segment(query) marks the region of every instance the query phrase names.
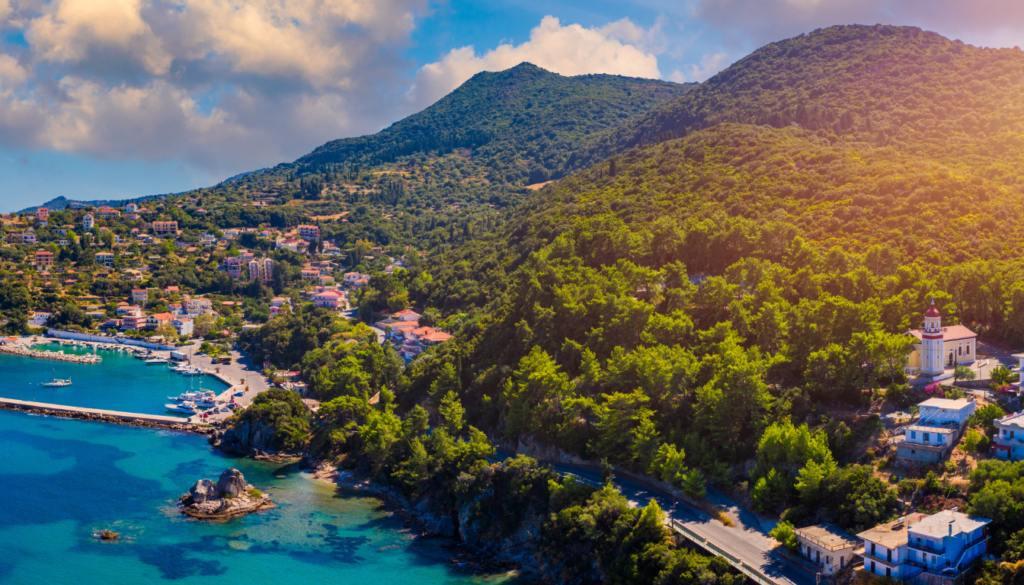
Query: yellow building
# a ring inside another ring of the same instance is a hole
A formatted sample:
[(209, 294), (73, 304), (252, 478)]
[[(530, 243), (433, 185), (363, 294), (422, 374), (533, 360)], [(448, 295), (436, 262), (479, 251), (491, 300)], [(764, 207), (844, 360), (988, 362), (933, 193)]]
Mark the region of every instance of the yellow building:
[(924, 317), (924, 328), (907, 331), (907, 335), (914, 337), (912, 350), (905, 368), (907, 374), (935, 381), (952, 377), (944, 371), (954, 369), (957, 365), (974, 363), (976, 356), (977, 334), (961, 324), (942, 327), (940, 314), (933, 302)]

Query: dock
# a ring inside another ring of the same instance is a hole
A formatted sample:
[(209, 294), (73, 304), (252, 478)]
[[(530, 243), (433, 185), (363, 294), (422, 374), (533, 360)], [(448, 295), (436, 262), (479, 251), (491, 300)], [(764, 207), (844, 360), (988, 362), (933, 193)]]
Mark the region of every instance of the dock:
[(191, 422), (186, 418), (137, 413), (132, 413), (89, 408), (34, 402), (5, 398), (0, 398), (0, 407), (22, 410), (50, 411), (56, 413), (65, 413), (74, 417), (86, 418), (90, 417), (112, 419), (128, 422), (143, 423), (150, 423), (160, 425), (187, 425)]

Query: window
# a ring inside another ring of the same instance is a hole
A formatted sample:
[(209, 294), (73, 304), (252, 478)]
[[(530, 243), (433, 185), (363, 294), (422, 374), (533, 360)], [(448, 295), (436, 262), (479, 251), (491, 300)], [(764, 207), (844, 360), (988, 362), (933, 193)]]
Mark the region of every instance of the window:
[(871, 571), (872, 573), (876, 573), (876, 564), (873, 560), (871, 563)]
[(916, 431), (911, 431), (911, 437), (912, 439), (916, 439)]
[(890, 577), (891, 575), (891, 570), (888, 566), (886, 569), (886, 577)]

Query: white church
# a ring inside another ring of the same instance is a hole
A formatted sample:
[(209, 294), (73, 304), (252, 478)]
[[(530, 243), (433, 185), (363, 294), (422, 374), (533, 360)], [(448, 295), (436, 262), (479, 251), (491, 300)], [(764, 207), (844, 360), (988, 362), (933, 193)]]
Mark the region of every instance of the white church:
[(940, 313), (934, 305), (934, 300), (924, 316), (924, 329), (912, 329), (906, 333), (915, 338), (905, 370), (908, 375), (918, 377), (911, 382), (926, 383), (952, 378), (952, 371), (957, 365), (974, 363), (976, 356), (977, 335), (965, 326), (960, 325), (942, 326)]

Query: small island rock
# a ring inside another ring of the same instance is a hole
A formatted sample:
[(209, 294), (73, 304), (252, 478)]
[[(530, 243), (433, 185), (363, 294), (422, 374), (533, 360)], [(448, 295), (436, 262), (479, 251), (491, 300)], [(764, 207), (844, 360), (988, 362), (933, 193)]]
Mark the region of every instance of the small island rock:
[(269, 496), (247, 484), (241, 472), (232, 468), (224, 471), (216, 484), (208, 479), (200, 479), (179, 501), (183, 513), (194, 518), (207, 519), (227, 519), (275, 507)]
[(208, 479), (201, 479), (191, 488), (189, 493), (194, 503), (200, 504), (206, 502), (207, 500), (219, 497), (219, 491), (216, 484)]
[(247, 491), (244, 476), (239, 470), (233, 468), (229, 468), (222, 473), (216, 485), (216, 490), (222, 494), (227, 493), (236, 496)]

